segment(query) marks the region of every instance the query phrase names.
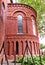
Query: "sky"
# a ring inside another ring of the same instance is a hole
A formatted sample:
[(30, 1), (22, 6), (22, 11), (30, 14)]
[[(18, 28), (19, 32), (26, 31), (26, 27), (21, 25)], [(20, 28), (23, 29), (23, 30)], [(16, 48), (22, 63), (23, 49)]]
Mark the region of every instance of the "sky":
[(45, 37), (39, 37), (39, 42), (45, 45)]
[(18, 0), (13, 0), (13, 3), (18, 2)]

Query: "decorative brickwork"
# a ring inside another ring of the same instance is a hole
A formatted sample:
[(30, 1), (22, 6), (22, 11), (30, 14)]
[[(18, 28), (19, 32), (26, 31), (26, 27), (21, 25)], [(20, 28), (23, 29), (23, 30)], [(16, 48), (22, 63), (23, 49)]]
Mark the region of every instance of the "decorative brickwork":
[[(17, 55), (19, 55), (19, 56), (23, 54), (25, 49), (26, 43), (25, 41), (28, 40), (28, 44), (32, 51), (33, 55), (39, 54), (38, 53), (39, 43), (37, 29), (37, 25), (36, 18), (37, 14), (35, 10), (30, 6), (23, 4), (8, 4), (7, 9), (8, 7), (7, 15), (6, 28), (6, 40), (5, 44), (6, 48), (6, 53), (7, 51), (8, 56), (14, 55), (14, 51), (16, 51)], [(22, 16), (22, 26), (23, 32), (22, 33), (18, 33), (18, 23), (17, 16), (20, 15)], [(35, 25), (36, 35), (33, 34), (33, 28), (32, 21), (33, 17), (35, 21)], [(8, 51), (8, 46), (10, 47)], [(9, 41), (9, 45), (6, 44), (8, 44), (8, 43)], [(12, 42), (13, 40), (13, 44)], [(22, 41), (22, 42), (21, 43), (21, 41)], [(30, 44), (31, 44), (31, 45), (30, 46)]]
[[(8, 9), (6, 11), (5, 9), (4, 15), (7, 16), (4, 18), (7, 18), (3, 20), (5, 20), (5, 43), (6, 53), (9, 59), (13, 59), (14, 57), (14, 51), (16, 51), (17, 56), (19, 56), (23, 55), (26, 45), (26, 42), (24, 41), (28, 40), (28, 44), (31, 51), (32, 51), (33, 55), (37, 55), (39, 53), (38, 49), (40, 48), (39, 45), (38, 32), (37, 28), (37, 24), (36, 20), (37, 14), (35, 10), (30, 6), (23, 4), (8, 4), (6, 8)], [(20, 33), (19, 34), (18, 30), (21, 31), (21, 29), (22, 29), (22, 32)], [(22, 16), (22, 20), (20, 16), (20, 14)], [(18, 16), (19, 14), (19, 18), (18, 20)], [(20, 22), (18, 21), (22, 21), (22, 23)], [(21, 25), (23, 27), (21, 28)], [(6, 14), (7, 15), (5, 15), (5, 14)], [(18, 28), (18, 27), (19, 27), (20, 28)]]

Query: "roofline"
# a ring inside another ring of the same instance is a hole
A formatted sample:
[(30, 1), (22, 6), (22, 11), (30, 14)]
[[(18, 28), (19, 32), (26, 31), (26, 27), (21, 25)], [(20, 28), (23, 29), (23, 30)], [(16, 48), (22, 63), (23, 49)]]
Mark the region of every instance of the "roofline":
[(24, 5), (29, 7), (33, 9), (36, 15), (37, 18), (37, 13), (35, 9), (31, 6), (26, 4), (20, 3), (8, 3), (8, 5), (12, 5), (10, 4), (14, 5), (18, 4), (19, 5)]

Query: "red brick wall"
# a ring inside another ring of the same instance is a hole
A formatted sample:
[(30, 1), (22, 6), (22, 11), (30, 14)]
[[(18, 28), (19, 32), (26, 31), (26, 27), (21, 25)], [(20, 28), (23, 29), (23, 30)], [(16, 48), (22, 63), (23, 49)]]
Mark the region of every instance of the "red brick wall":
[(0, 1), (0, 16), (1, 14), (1, 0)]
[[(36, 14), (34, 10), (34, 13), (33, 13), (33, 9), (31, 7), (28, 8), (28, 6), (26, 7), (27, 6), (19, 5), (19, 6), (18, 5), (12, 5), (10, 4), (10, 5), (8, 5), (7, 19), (8, 19), (7, 22), (6, 22), (7, 24), (6, 24), (6, 27), (7, 28), (6, 31), (8, 34), (15, 34), (16, 33), (17, 34), (18, 33), (18, 30), (17, 30), (18, 29), (18, 24), (17, 24), (17, 17), (19, 14), (22, 15), (23, 18), (23, 22), (22, 25), (23, 25), (23, 33), (26, 33), (26, 29), (27, 29), (28, 34), (32, 35), (33, 34), (33, 31), (32, 31), (32, 21), (31, 21), (31, 15), (33, 15), (36, 18), (36, 15), (35, 15)], [(11, 30), (10, 27), (12, 27)], [(29, 8), (31, 8), (30, 10)], [(9, 26), (8, 24), (10, 24)], [(14, 22), (14, 21), (16, 21)], [(8, 26), (7, 25), (8, 25)]]
[(4, 26), (3, 19), (1, 14), (2, 10), (1, 6), (2, 4), (1, 5), (2, 1), (0, 0), (0, 46), (1, 48), (4, 38)]
[[(0, 49), (1, 51), (2, 44), (4, 40), (4, 24), (2, 16), (2, 6), (1, 8), (2, 4), (2, 0), (0, 0)], [(3, 53), (3, 49), (2, 52), (0, 54), (0, 61), (1, 61)]]
[[(6, 52), (8, 56), (10, 55), (11, 56), (7, 58), (13, 59), (12, 58), (14, 57), (12, 56), (14, 53), (15, 50), (16, 52), (16, 41), (18, 41), (18, 54), (19, 56), (22, 55), (22, 52), (23, 54), (26, 46), (26, 42), (24, 41), (28, 40), (28, 43), (29, 47), (32, 51), (33, 55), (36, 54), (38, 54), (39, 45), (38, 34), (37, 25), (36, 21), (36, 17), (37, 15), (35, 11), (32, 7), (22, 4), (8, 4), (7, 9), (8, 7), (7, 12), (7, 18), (5, 23), (6, 23), (5, 27), (6, 25), (6, 38), (5, 42)], [(18, 25), (17, 21), (18, 23), (17, 18), (18, 15), (22, 15), (23, 18), (22, 21), (23, 33), (22, 34), (18, 34)], [(35, 20), (36, 33), (36, 37), (34, 34), (33, 36), (32, 22), (32, 16), (34, 16)], [(13, 44), (12, 42), (13, 40)], [(9, 46), (9, 50), (8, 48)], [(30, 44), (31, 44), (31, 45), (30, 46)]]
[[(16, 51), (16, 41), (18, 41), (18, 54), (19, 56), (23, 54), (26, 46), (26, 42), (24, 41), (28, 40), (28, 45), (34, 56), (35, 53), (35, 55), (38, 54), (39, 45), (38, 34), (37, 26), (36, 19), (37, 14), (34, 9), (30, 6), (23, 4), (8, 4), (7, 6), (6, 0), (3, 2), (5, 3), (5, 7), (3, 21), (1, 17), (0, 16), (0, 20), (1, 24), (0, 22), (1, 29), (3, 32), (0, 32), (1, 38), (0, 36), (2, 42), (4, 40), (4, 31), (5, 33), (5, 42), (6, 54), (7, 54), (9, 59), (11, 59), (15, 56), (12, 55), (14, 55), (14, 51)], [(18, 33), (18, 25), (17, 21), (18, 23), (17, 17), (18, 15), (22, 15), (23, 19), (22, 20), (22, 25), (23, 33), (21, 34)], [(36, 31), (36, 35), (33, 35), (33, 31), (32, 20), (33, 17), (31, 16), (34, 16), (35, 22)], [(4, 21), (4, 25), (3, 23)], [(5, 29), (4, 27), (5, 25)], [(3, 38), (2, 39), (2, 37), (3, 37)], [(0, 44), (1, 44), (1, 43), (0, 42)], [(26, 53), (27, 53), (27, 52), (26, 51)]]

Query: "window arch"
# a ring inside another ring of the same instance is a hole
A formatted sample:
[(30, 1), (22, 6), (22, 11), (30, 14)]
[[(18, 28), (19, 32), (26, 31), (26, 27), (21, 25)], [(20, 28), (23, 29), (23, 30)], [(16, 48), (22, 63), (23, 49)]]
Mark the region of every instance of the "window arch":
[(31, 17), (32, 21), (32, 25), (33, 29), (33, 34), (36, 35), (36, 30), (35, 21), (35, 17), (33, 16)]
[(18, 33), (22, 33), (22, 16), (20, 15), (17, 16), (18, 22)]

